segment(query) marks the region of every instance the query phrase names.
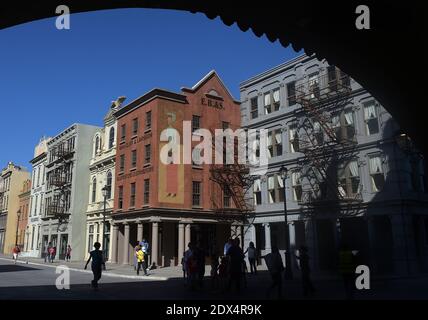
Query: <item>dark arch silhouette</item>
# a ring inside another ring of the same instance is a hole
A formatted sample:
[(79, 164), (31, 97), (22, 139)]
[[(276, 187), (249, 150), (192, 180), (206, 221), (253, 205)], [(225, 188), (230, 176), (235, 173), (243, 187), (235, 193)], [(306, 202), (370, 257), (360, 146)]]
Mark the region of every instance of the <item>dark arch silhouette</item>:
[[(211, 19), (218, 17), (228, 26), (236, 23), (242, 31), (252, 30), (257, 37), (264, 35), (271, 41), (279, 40), (284, 47), (291, 44), (295, 50), (304, 49), (307, 54), (315, 53), (317, 57), (337, 66), (350, 75), (378, 99), (399, 123), (403, 130), (409, 134), (424, 154), (428, 157), (428, 141), (424, 137), (426, 123), (425, 118), (417, 115), (424, 111), (425, 99), (427, 65), (426, 32), (428, 23), (422, 1), (391, 2), (382, 0), (374, 1), (364, 1), (348, 0), (339, 2), (314, 0), (298, 1), (288, 1), (266, 0), (262, 2), (210, 0), (119, 0), (93, 0), (89, 1), (73, 0), (43, 0), (23, 5), (18, 2), (0, 3), (0, 29), (34, 20), (55, 16), (55, 10), (58, 5), (68, 5), (72, 13), (119, 8), (150, 8), (184, 10), (194, 13), (201, 12)], [(361, 4), (369, 5), (371, 30), (359, 30), (355, 27), (356, 7)]]

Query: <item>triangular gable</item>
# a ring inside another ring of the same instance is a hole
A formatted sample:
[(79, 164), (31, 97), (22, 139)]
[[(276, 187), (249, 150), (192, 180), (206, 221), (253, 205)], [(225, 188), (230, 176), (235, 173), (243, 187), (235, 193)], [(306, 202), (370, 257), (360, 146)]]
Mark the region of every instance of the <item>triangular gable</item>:
[[(194, 93), (200, 89), (204, 84), (214, 77), (216, 76), (224, 90), (230, 98), (230, 99), (239, 104), (240, 102), (236, 100), (235, 99), (227, 88), (224, 83), (215, 70), (212, 70), (207, 74), (200, 80), (191, 88), (183, 87), (180, 89), (184, 92), (187, 92)], [(205, 93), (214, 96), (216, 95), (212, 90), (212, 89)]]

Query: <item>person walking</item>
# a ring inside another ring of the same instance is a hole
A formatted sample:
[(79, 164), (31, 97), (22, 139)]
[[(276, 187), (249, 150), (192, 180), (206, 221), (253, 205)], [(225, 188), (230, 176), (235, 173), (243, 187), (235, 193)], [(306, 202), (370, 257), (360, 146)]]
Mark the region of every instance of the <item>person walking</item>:
[(12, 251), (13, 255), (14, 264), (18, 263), (17, 262), (20, 251), (21, 251), (18, 245), (15, 245)]
[(241, 281), (243, 265), (244, 255), (242, 250), (239, 245), (239, 238), (235, 238), (232, 245), (227, 252), (227, 256), (229, 257), (229, 277), (230, 275), (228, 289), (230, 290), (234, 284), (238, 292), (240, 292), (241, 286)]
[(218, 257), (214, 252), (211, 256), (211, 269), (210, 273), (211, 279), (211, 288), (214, 289), (218, 289), (219, 285), (218, 273), (219, 265)]
[(310, 278), (309, 256), (307, 252), (308, 251), (306, 246), (301, 246), (299, 252), (299, 256), (295, 256), (299, 261), (300, 269), (302, 278), (302, 282), (303, 294), (305, 297), (311, 294), (315, 293), (315, 289)]
[(45, 256), (44, 259), (45, 263), (48, 262), (50, 262), (50, 249), (52, 245), (51, 246), (51, 242), (49, 242), (48, 247), (47, 245), (44, 252)]
[(278, 298), (282, 298), (282, 278), (281, 273), (285, 270), (283, 262), (277, 246), (272, 246), (272, 252), (268, 254), (264, 257), (272, 280), (271, 286), (267, 289), (267, 297), (269, 298), (271, 293), (274, 288), (277, 288), (278, 292)]
[(105, 267), (104, 257), (103, 256), (103, 252), (99, 250), (101, 246), (100, 242), (95, 242), (94, 245), (95, 250), (91, 251), (88, 259), (84, 268), (86, 270), (89, 263), (92, 259), (91, 270), (92, 268), (93, 277), (94, 277), (91, 283), (92, 288), (97, 289), (98, 287), (98, 282), (101, 278), (102, 274), (102, 269), (103, 265)]
[(248, 259), (250, 266), (250, 270), (251, 274), (257, 275), (256, 259), (257, 257), (256, 252), (257, 252), (255, 247), (254, 242), (250, 242), (248, 247), (244, 254), (246, 254), (248, 255)]
[(222, 257), (221, 260), (218, 270), (219, 276), (220, 291), (223, 293), (226, 290), (228, 282), (229, 282), (229, 275), (228, 258), (226, 257)]
[(152, 266), (149, 265), (149, 244), (148, 242), (144, 237), (140, 244), (141, 247), (145, 257), (145, 260), (143, 264), (143, 269), (144, 267), (150, 271)]
[(55, 255), (55, 247), (50, 246), (52, 247), (49, 248), (49, 262), (52, 263), (53, 263)]
[(145, 275), (147, 276), (148, 274), (144, 264), (145, 258), (144, 252), (143, 252), (141, 247), (138, 247), (138, 250), (136, 251), (137, 267), (136, 272), (137, 270), (137, 275), (139, 275), (139, 272), (142, 267), (144, 274)]
[(190, 268), (190, 259), (193, 254), (193, 246), (191, 242), (189, 242), (188, 245), (188, 250), (185, 251), (183, 258), (183, 260), (185, 271), (187, 283), (187, 285), (189, 285), (191, 284), (190, 271), (189, 266)]
[(72, 250), (71, 245), (68, 245), (66, 251), (66, 257), (65, 257), (67, 262), (69, 262), (71, 259), (71, 254)]
[(198, 273), (197, 277), (199, 287), (202, 288), (203, 286), (203, 281), (205, 273), (205, 251), (202, 247), (201, 243), (198, 243), (196, 250), (197, 267)]
[(134, 248), (134, 254), (133, 259), (134, 259), (133, 263), (134, 267), (134, 270), (137, 270), (138, 261), (137, 260), (137, 253), (141, 248), (140, 242), (138, 242), (136, 246)]
[(224, 249), (224, 256), (226, 256), (228, 251), (233, 244), (233, 241), (230, 237), (226, 243), (225, 242)]

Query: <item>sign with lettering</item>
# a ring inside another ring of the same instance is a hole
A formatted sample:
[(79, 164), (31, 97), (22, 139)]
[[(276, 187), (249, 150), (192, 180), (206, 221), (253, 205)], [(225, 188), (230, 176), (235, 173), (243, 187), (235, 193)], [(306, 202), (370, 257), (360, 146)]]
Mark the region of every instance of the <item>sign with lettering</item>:
[(119, 181), (133, 177), (153, 171), (153, 167), (150, 166), (130, 173), (118, 176), (117, 181)]
[(208, 98), (202, 97), (201, 100), (201, 104), (205, 106), (211, 107), (219, 109), (224, 109), (222, 102), (220, 101)]
[(152, 135), (152, 133), (150, 132), (146, 134), (137, 138), (133, 138), (132, 140), (126, 143), (122, 144), (119, 146), (119, 150), (122, 150), (127, 148), (131, 146), (132, 145), (139, 143), (151, 137)]

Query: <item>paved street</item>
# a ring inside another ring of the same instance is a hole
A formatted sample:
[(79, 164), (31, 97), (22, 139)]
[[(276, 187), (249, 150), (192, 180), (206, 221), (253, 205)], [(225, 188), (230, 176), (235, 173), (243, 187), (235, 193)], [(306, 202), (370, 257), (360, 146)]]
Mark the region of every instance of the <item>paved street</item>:
[[(183, 281), (180, 277), (180, 268), (165, 268), (152, 271), (149, 276), (136, 276), (131, 266), (123, 266), (109, 265), (100, 282), (100, 287), (98, 291), (91, 289), (89, 284), (92, 277), (92, 272), (83, 270), (83, 263), (68, 263), (70, 270), (70, 281), (71, 285), (69, 290), (58, 290), (54, 284), (58, 276), (55, 272), (59, 263), (52, 264), (44, 264), (41, 260), (33, 259), (27, 265), (26, 260), (18, 262), (15, 266), (11, 259), (6, 257), (0, 257), (0, 299), (106, 299), (110, 300), (133, 299), (160, 299), (164, 300), (175, 299), (193, 300), (214, 299), (266, 299), (266, 289), (270, 283), (269, 275), (263, 270), (256, 276), (248, 275), (247, 287), (240, 294), (234, 293), (221, 293), (210, 289), (209, 279), (205, 279), (205, 288), (192, 292), (183, 285)], [(373, 280), (370, 290), (357, 292), (356, 299), (428, 299), (428, 277), (387, 280)], [(318, 292), (312, 299), (343, 299), (344, 295), (341, 282), (333, 279), (318, 279), (314, 282)], [(285, 283), (287, 290), (286, 295), (288, 299), (303, 299), (299, 280)], [(208, 266), (207, 265), (206, 275), (210, 271)]]

